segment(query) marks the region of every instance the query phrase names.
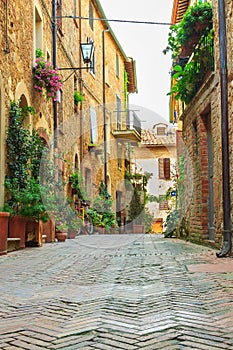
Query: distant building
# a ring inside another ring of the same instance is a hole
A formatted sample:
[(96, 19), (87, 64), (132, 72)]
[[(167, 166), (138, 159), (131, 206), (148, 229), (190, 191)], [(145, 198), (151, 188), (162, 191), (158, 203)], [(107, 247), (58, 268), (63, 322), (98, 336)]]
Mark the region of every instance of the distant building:
[(154, 223), (152, 228), (154, 232), (163, 232), (164, 228), (164, 224), (169, 211), (175, 208), (175, 196), (170, 196), (170, 199), (165, 199), (164, 197), (170, 188), (170, 192), (175, 189), (176, 165), (176, 139), (175, 128), (165, 123), (159, 123), (154, 125), (153, 129), (142, 129), (142, 143), (134, 150), (134, 168), (135, 172), (148, 173), (152, 174), (147, 184), (148, 194), (155, 196), (161, 201), (159, 203), (154, 201), (147, 204), (147, 206), (150, 212), (154, 217)]

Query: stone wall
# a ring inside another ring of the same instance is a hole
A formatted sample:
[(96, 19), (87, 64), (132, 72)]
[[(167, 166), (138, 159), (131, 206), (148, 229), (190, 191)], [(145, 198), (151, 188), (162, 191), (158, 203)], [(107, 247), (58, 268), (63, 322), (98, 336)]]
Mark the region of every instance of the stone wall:
[[(66, 161), (61, 168), (65, 180), (69, 178), (69, 174), (76, 166), (83, 171), (91, 169), (91, 197), (97, 193), (99, 184), (104, 178), (104, 172), (103, 155), (97, 155), (87, 152), (90, 141), (90, 107), (96, 110), (98, 130), (98, 144), (103, 151), (103, 66), (107, 67), (108, 71), (107, 84), (105, 85), (106, 93), (107, 119), (107, 138), (111, 144), (111, 154), (108, 150), (108, 167), (109, 189), (115, 200), (117, 188), (124, 178), (124, 161), (120, 170), (117, 164), (117, 141), (111, 134), (111, 122), (116, 113), (116, 96), (117, 94), (124, 105), (124, 63), (127, 58), (111, 32), (105, 32), (105, 64), (103, 60), (103, 45), (102, 34), (106, 27), (106, 23), (102, 21), (94, 21), (94, 30), (90, 26), (88, 20), (62, 18), (62, 28), (58, 29), (56, 41), (57, 47), (56, 53), (57, 67), (83, 67), (79, 44), (90, 39), (94, 41), (95, 51), (95, 73), (85, 70), (60, 70), (59, 72), (63, 79), (62, 98), (57, 104), (57, 117), (59, 126), (58, 139), (59, 153), (64, 153)], [(24, 123), (42, 131), (40, 135), (50, 142), (53, 149), (54, 114), (52, 101), (45, 102), (42, 96), (33, 88), (33, 68), (35, 64), (35, 50), (40, 47), (48, 60), (52, 61), (53, 50), (52, 33), (52, 2), (48, 0), (42, 0), (24, 1), (20, 0), (16, 2), (0, 1), (0, 38), (2, 50), (0, 52), (1, 67), (0, 72), (0, 107), (1, 115), (0, 138), (1, 151), (0, 162), (0, 206), (4, 200), (4, 184), (6, 160), (5, 155), (5, 133), (8, 123), (10, 101), (14, 100), (23, 99), (24, 105), (33, 106), (36, 111), (36, 115), (27, 119)], [(77, 15), (89, 17), (89, 0), (83, 0), (79, 5), (77, 1)], [(74, 1), (63, 1), (62, 6), (63, 15), (72, 16), (74, 12)], [(84, 95), (84, 102), (78, 107), (78, 112), (74, 112), (74, 92), (75, 88)], [(93, 0), (94, 17), (102, 16)], [(116, 53), (119, 58), (119, 76), (116, 75)], [(124, 156), (124, 144), (122, 150), (122, 159)], [(6, 5), (8, 3), (8, 14)]]

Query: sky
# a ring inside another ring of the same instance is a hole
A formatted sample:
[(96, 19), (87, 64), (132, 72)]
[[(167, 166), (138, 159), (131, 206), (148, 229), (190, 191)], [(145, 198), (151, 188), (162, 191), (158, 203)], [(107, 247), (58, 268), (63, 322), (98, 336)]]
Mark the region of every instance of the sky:
[[(165, 25), (133, 24), (109, 22), (126, 55), (136, 60), (136, 65), (138, 92), (137, 94), (130, 94), (129, 101), (131, 105), (141, 106), (149, 112), (152, 111), (163, 119), (168, 123), (169, 117), (169, 98), (167, 95), (170, 89), (170, 77), (169, 73), (171, 66), (171, 56), (168, 54), (164, 56), (163, 51), (167, 45), (169, 26)], [(119, 0), (115, 1), (111, 0), (100, 0), (107, 19), (119, 19), (170, 23), (172, 10), (173, 0), (165, 0), (161, 1), (149, 0)], [(148, 116), (147, 121), (142, 127), (151, 127)]]

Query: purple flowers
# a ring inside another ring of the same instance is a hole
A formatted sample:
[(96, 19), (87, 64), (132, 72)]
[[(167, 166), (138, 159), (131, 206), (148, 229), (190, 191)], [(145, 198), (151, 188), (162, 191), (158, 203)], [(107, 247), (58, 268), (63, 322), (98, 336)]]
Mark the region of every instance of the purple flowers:
[(55, 101), (57, 100), (57, 92), (61, 89), (63, 85), (61, 76), (58, 73), (58, 68), (54, 69), (51, 63), (43, 59), (43, 57), (39, 57), (35, 60), (36, 64), (34, 74), (34, 87), (39, 93), (45, 97), (46, 97), (47, 102), (50, 98), (51, 99)]

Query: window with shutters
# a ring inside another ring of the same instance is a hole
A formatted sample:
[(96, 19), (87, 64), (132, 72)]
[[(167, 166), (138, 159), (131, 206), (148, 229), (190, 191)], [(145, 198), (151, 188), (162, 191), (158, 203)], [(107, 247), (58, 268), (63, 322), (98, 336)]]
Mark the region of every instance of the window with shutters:
[(123, 151), (122, 145), (123, 144), (119, 143), (117, 145), (117, 151), (118, 165), (118, 169), (121, 169), (122, 167), (122, 149)]
[(119, 96), (117, 94), (116, 96), (116, 105), (117, 121), (117, 130), (121, 130), (121, 100)]
[(37, 50), (35, 49), (42, 49), (43, 45), (43, 27), (42, 16), (37, 8), (35, 6), (35, 20), (34, 24), (35, 34), (35, 41), (34, 39), (35, 51)]
[(119, 77), (120, 73), (119, 58), (119, 56), (116, 52), (116, 76)]
[(159, 179), (171, 180), (170, 179), (170, 158), (160, 158), (158, 159), (159, 171)]
[(94, 9), (92, 4), (90, 1), (89, 6), (89, 24), (92, 30), (94, 29), (94, 18), (93, 20), (94, 16)]
[[(162, 200), (164, 201), (159, 202), (159, 210), (168, 210), (168, 201), (166, 200)], [(162, 198), (160, 197), (165, 197), (161, 195), (158, 197)]]

